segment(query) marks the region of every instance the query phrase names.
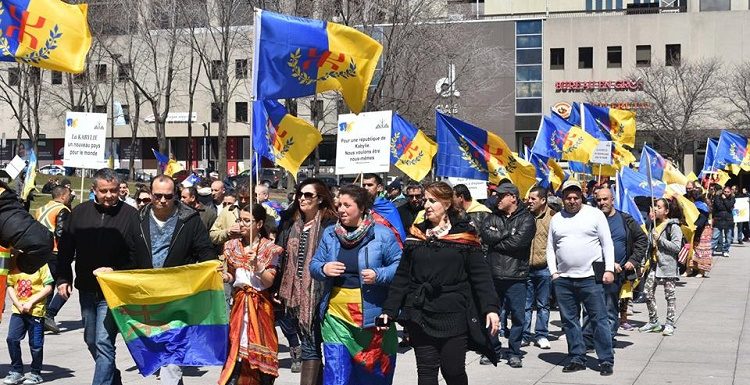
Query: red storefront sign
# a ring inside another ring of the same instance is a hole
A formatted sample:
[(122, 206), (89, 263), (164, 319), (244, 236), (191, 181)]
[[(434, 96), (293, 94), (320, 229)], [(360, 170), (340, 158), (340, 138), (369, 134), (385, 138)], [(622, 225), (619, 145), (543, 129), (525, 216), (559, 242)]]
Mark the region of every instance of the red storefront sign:
[(618, 80), (609, 81), (605, 80), (606, 81), (559, 81), (555, 82), (555, 92), (581, 92), (604, 91), (629, 91), (633, 92), (642, 90), (643, 86), (640, 81)]

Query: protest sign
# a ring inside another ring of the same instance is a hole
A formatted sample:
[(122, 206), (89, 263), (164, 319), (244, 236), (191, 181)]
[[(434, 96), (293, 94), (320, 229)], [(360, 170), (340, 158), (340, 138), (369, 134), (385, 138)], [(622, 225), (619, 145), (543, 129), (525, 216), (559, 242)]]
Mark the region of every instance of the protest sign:
[(487, 199), (487, 180), (482, 180), (472, 179), (456, 177), (447, 177), (448, 182), (451, 186), (455, 186), (459, 184), (465, 184), (469, 190), (473, 200)]
[(392, 111), (363, 112), (358, 115), (350, 114), (340, 115), (338, 122), (336, 160), (336, 175), (350, 174), (388, 172), (390, 167), (390, 146), (392, 122)]
[(105, 155), (105, 146), (107, 114), (96, 113), (67, 112), (65, 122), (65, 138), (63, 164), (67, 167), (97, 169), (107, 167)]
[(612, 141), (600, 141), (595, 148), (591, 155), (590, 161), (591, 163), (612, 165)]
[(734, 207), (733, 212), (734, 223), (750, 222), (750, 198), (746, 197), (741, 198), (736, 198)]

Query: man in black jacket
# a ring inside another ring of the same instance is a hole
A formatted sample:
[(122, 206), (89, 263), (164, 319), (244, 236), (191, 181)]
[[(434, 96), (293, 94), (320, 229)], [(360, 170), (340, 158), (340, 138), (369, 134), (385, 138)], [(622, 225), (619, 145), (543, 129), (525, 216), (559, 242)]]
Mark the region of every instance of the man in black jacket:
[(84, 328), (84, 339), (92, 356), (96, 363), (92, 385), (121, 385), (121, 379), (115, 363), (115, 340), (117, 333), (117, 328), (95, 277), (95, 273), (134, 268), (136, 236), (138, 230), (136, 209), (119, 200), (119, 178), (113, 169), (100, 169), (94, 175), (93, 189), (96, 200), (81, 203), (73, 209), (65, 226), (58, 245), (58, 259), (57, 276), (58, 294), (64, 299), (68, 299), (72, 291), (73, 273), (71, 265), (75, 259), (75, 286), (79, 291), (79, 298)]
[[(6, 184), (0, 181), (0, 245), (12, 249), (16, 259), (16, 265), (23, 273), (32, 274), (47, 263), (52, 251), (53, 243), (52, 234), (29, 213), (18, 200), (18, 195)], [(0, 257), (0, 270), (9, 268), (3, 264), (9, 262)], [(3, 297), (0, 301), (4, 301)]]
[[(175, 184), (171, 177), (160, 175), (151, 182), (152, 203), (141, 209), (139, 213), (139, 237), (136, 247), (136, 268), (148, 269), (153, 268), (173, 267), (216, 259), (216, 255), (208, 236), (208, 231), (201, 220), (199, 213), (194, 209), (175, 199)], [(170, 364), (163, 367), (160, 372), (161, 383), (167, 385), (177, 385), (182, 378), (182, 370), (179, 366)]]
[[(510, 314), (512, 322), (509, 339), (510, 351), (508, 363), (511, 367), (518, 368), (522, 367), (522, 356), (521, 347), (526, 297), (526, 281), (528, 277), (529, 267), (530, 249), (536, 230), (535, 218), (521, 202), (519, 196), (519, 191), (516, 186), (509, 182), (504, 182), (497, 187), (498, 196), (497, 205), (492, 214), (485, 219), (481, 227), (481, 236), (482, 242), (487, 248), (487, 259), (490, 266), (494, 284), (501, 302)], [(496, 353), (501, 354), (499, 341), (493, 337)]]

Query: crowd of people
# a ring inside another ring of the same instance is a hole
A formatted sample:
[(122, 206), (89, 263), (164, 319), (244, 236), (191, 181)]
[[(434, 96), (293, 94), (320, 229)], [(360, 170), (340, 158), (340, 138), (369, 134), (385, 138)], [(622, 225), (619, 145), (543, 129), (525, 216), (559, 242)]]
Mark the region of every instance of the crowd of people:
[[(363, 174), (361, 183), (331, 187), (312, 177), (299, 182), (286, 203), (272, 201), (266, 185), (255, 185), (252, 203), (248, 185), (231, 189), (223, 181), (210, 178), (189, 186), (162, 174), (133, 193), (112, 169), (101, 169), (93, 176), (92, 199), (72, 207), (73, 192), (68, 181), (54, 181), (47, 190), (52, 199), (34, 213), (50, 244), (48, 264), (12, 270), (7, 287), (13, 308), (7, 340), (12, 363), (4, 384), (37, 384), (43, 382), (41, 371), (44, 331), (60, 332), (55, 316), (77, 288), (85, 342), (95, 364), (93, 385), (123, 383), (115, 363), (117, 329), (95, 276), (112, 270), (165, 268), (216, 259), (222, 260), (229, 325), (228, 354), (218, 384), (272, 384), (279, 373), (277, 325), (289, 343), (292, 373), (300, 373), (300, 385), (365, 383), (392, 384), (399, 346), (414, 348), (419, 385), (436, 385), (441, 374), (447, 384), (469, 384), (464, 362), (468, 351), (480, 353), (482, 365), (497, 365), (503, 358), (511, 368), (523, 368), (523, 346), (550, 349), (549, 322), (551, 308), (558, 308), (569, 356), (562, 372), (586, 370), (586, 352), (595, 350), (601, 376), (613, 375), (615, 337), (619, 329), (633, 330), (627, 316), (634, 301), (646, 302), (650, 321), (638, 330), (672, 336), (675, 332), (675, 282), (682, 276), (709, 277), (714, 255), (728, 256), (736, 229), (732, 214), (735, 197), (743, 196), (735, 188), (712, 185), (706, 191), (694, 181), (687, 184), (685, 196), (700, 210), (692, 242), (686, 242), (681, 202), (675, 197), (636, 201), (647, 223), (643, 229), (630, 214), (615, 209), (613, 191), (606, 182), (566, 180), (557, 194), (536, 186), (524, 197), (510, 180), (490, 187), (485, 201), (474, 200), (468, 187), (441, 182), (384, 184), (379, 174)], [(162, 384), (180, 384), (182, 367), (172, 364), (163, 366), (158, 375)], [(31, 369), (25, 373), (19, 342), (28, 334), (32, 357)], [(657, 285), (663, 286), (667, 303), (665, 322), (660, 322), (655, 297)], [(736, 233), (740, 244), (750, 235), (747, 224), (739, 224)], [(509, 349), (503, 349), (499, 335), (507, 339)]]

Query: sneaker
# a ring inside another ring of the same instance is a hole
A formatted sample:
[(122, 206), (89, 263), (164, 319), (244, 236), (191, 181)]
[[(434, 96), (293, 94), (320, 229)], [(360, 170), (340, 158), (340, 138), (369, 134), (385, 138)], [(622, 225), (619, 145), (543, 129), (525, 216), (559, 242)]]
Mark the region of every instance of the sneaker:
[(521, 345), (521, 347), (528, 347), (530, 345), (530, 341), (526, 340), (522, 340)]
[(55, 334), (59, 334), (60, 330), (60, 329), (55, 320), (54, 317), (45, 317), (44, 322), (44, 327), (46, 331), (49, 331)]
[(697, 278), (702, 278), (705, 276), (701, 273), (696, 274), (694, 277)]
[(628, 331), (632, 331), (634, 328), (635, 327), (627, 322), (622, 322), (620, 326), (623, 330)]
[(522, 361), (520, 357), (516, 356), (511, 356), (508, 361), (508, 365), (513, 368), (522, 368)]
[(722, 256), (723, 254), (723, 258), (724, 257), (728, 258), (730, 256), (728, 250), (727, 252), (723, 252)]
[(674, 333), (674, 328), (672, 325), (668, 324), (666, 324), (663, 329), (662, 334), (664, 336), (672, 336)]
[(639, 332), (646, 332), (650, 333), (654, 332), (657, 333), (661, 331), (662, 329), (661, 325), (657, 323), (652, 323), (650, 322), (645, 325), (640, 328), (639, 327)]
[(493, 364), (491, 360), (487, 357), (483, 355), (482, 355), (480, 359), (480, 365), (491, 365)]
[(28, 385), (39, 384), (43, 382), (43, 378), (38, 374), (34, 373), (27, 373), (26, 372), (25, 379), (22, 383), (22, 385)]
[(550, 343), (548, 339), (543, 337), (539, 337), (535, 342), (535, 345), (544, 350), (550, 349), (551, 347)]
[(21, 373), (10, 371), (7, 376), (3, 379), (3, 384), (9, 385), (13, 385), (22, 384), (25, 379), (25, 378)]

